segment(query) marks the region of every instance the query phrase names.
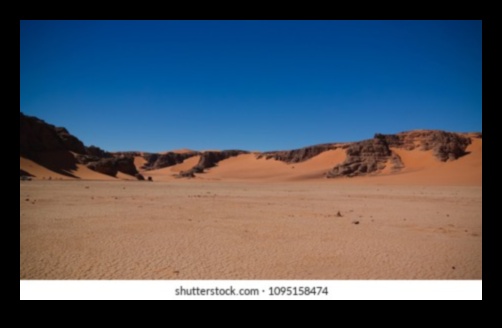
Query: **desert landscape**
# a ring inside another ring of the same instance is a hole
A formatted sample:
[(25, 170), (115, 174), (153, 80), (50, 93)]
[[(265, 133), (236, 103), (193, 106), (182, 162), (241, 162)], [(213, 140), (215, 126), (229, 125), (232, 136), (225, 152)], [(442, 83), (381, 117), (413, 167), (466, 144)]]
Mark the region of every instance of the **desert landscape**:
[(87, 147), (67, 130), (20, 113), (20, 279), (27, 279), (420, 279), (482, 279), (482, 133), (457, 133), (434, 130), (417, 130), (393, 134), (375, 134), (372, 139), (351, 142), (322, 144), (291, 150), (256, 152), (241, 150), (218, 150), (202, 151), (180, 149), (156, 153), (137, 151), (111, 153), (94, 146)]

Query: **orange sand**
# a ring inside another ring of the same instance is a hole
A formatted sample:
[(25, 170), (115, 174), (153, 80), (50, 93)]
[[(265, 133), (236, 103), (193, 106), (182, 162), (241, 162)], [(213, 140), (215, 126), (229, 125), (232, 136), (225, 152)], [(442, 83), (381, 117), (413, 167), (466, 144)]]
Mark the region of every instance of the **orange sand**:
[(20, 181), (20, 279), (482, 279), (482, 187), (460, 186), (371, 186), (315, 182), (285, 183), (214, 182), (192, 179), (166, 182), (120, 181)]

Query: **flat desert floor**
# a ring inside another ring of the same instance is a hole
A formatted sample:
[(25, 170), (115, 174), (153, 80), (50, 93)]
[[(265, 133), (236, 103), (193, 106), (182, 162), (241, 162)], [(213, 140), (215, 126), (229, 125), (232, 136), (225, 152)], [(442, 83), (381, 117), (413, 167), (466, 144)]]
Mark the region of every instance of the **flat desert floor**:
[(378, 184), (356, 184), (327, 180), (297, 183), (201, 181), (194, 179), (163, 182), (118, 181), (57, 181), (37, 180), (20, 182), (20, 279), (482, 279), (482, 186), (434, 186)]

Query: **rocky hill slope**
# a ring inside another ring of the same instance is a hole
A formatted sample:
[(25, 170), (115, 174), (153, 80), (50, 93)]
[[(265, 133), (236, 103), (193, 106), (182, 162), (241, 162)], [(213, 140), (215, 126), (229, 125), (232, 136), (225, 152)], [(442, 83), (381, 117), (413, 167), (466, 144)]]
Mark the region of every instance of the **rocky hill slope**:
[[(120, 172), (137, 177), (139, 169), (144, 172), (157, 170), (178, 165), (193, 157), (198, 156), (197, 164), (190, 168), (176, 173), (177, 177), (193, 178), (216, 166), (222, 161), (241, 155), (252, 156), (249, 152), (241, 150), (210, 151), (200, 152), (195, 151), (158, 153), (126, 152), (111, 153), (94, 146), (87, 147), (76, 137), (70, 134), (66, 129), (49, 124), (35, 117), (31, 117), (20, 113), (20, 156), (37, 163), (55, 172), (71, 177), (78, 165), (84, 165), (91, 170), (114, 177)], [(416, 130), (394, 134), (377, 134), (371, 139), (355, 142), (322, 144), (291, 150), (253, 153), (257, 159), (271, 160), (291, 164), (305, 162), (325, 152), (336, 150), (345, 152), (346, 156), (343, 162), (333, 163), (333, 167), (324, 173), (326, 178), (353, 177), (378, 174), (383, 171), (390, 173), (401, 171), (405, 166), (396, 149), (430, 151), (437, 160), (442, 162), (453, 161), (468, 154), (467, 149), (473, 138), (482, 138), (482, 133), (456, 133), (434, 130)], [(20, 174), (24, 176), (33, 175), (25, 168), (21, 167)], [(142, 158), (140, 167), (135, 167), (135, 158)]]

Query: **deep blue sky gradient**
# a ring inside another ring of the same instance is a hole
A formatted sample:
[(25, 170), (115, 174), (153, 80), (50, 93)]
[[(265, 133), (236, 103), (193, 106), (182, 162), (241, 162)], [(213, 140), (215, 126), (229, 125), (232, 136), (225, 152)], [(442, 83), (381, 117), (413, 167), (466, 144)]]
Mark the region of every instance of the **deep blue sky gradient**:
[(297, 148), (318, 143), (361, 140), (372, 137), (375, 132), (392, 133), (414, 129), (441, 129), (451, 131), (482, 131), (481, 76), (482, 72), (481, 21), (20, 21), (20, 97), (21, 111), (67, 129), (88, 145), (94, 144), (110, 151), (127, 150), (162, 151), (176, 148), (269, 150)]

